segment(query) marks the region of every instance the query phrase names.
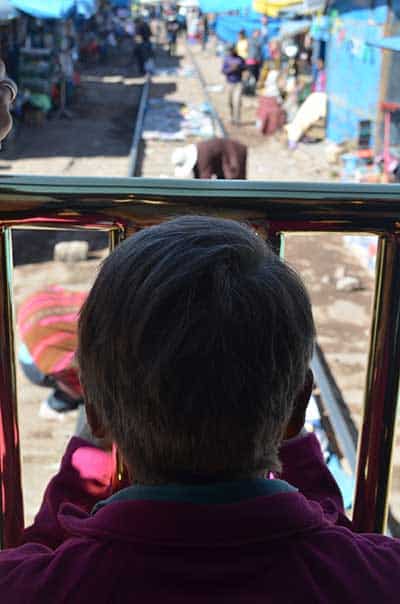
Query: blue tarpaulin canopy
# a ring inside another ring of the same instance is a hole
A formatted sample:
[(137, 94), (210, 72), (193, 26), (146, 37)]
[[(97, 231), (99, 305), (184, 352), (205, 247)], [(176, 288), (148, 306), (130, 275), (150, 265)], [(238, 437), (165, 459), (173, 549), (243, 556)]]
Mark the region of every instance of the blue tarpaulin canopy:
[(389, 37), (383, 38), (375, 42), (369, 43), (370, 45), (384, 49), (389, 50), (400, 52), (400, 36), (391, 36), (393, 37)]
[(34, 17), (44, 19), (61, 19), (69, 17), (74, 13), (81, 14), (86, 17), (92, 16), (96, 9), (96, 0), (10, 0), (13, 7)]
[(252, 5), (252, 0), (199, 0), (199, 7), (203, 13), (228, 13), (226, 12), (249, 8), (250, 9)]
[[(246, 14), (234, 15), (218, 15), (216, 23), (216, 33), (219, 38), (225, 42), (232, 44), (237, 41), (239, 30), (245, 30), (246, 34), (250, 35), (255, 29), (259, 29), (261, 25), (261, 14), (251, 11), (250, 11)], [(269, 38), (273, 38), (277, 36), (279, 29), (280, 20), (270, 18), (268, 21), (268, 30)]]
[(110, 2), (112, 6), (118, 7), (121, 8), (129, 8), (131, 4), (131, 0), (111, 0)]

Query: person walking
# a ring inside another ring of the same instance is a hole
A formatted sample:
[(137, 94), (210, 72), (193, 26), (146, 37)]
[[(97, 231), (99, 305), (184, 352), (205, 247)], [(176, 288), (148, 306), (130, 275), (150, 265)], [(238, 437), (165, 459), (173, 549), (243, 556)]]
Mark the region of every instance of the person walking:
[(253, 33), (249, 40), (248, 45), (248, 55), (246, 61), (246, 67), (249, 73), (249, 78), (252, 78), (253, 81), (254, 91), (259, 78), (262, 61), (262, 46), (261, 33), (259, 29), (255, 29)]
[(227, 56), (224, 59), (222, 71), (226, 77), (228, 88), (228, 101), (230, 113), (231, 123), (237, 125), (240, 123), (241, 113), (242, 89), (242, 75), (245, 68), (245, 63), (242, 57), (239, 56), (235, 47), (230, 45)]

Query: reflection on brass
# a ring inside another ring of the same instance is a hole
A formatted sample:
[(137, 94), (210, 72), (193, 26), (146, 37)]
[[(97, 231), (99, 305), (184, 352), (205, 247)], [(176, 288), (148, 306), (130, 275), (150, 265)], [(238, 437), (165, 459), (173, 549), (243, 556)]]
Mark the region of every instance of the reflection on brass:
[(376, 267), (375, 293), (364, 407), (364, 415), (358, 453), (358, 467), (354, 511), (353, 519), (357, 526), (368, 532), (383, 532), (386, 526), (388, 510), (388, 498), (397, 404), (400, 366), (400, 237), (396, 235), (380, 236)]
[(0, 511), (2, 516), (0, 541), (1, 547), (7, 547), (17, 543), (23, 526), (23, 508), (20, 465), (19, 438), (16, 399), (16, 380), (13, 335), (12, 274), (12, 263), (11, 234), (9, 229), (1, 227), (0, 232)]
[[(377, 185), (282, 183), (239, 181), (216, 181), (130, 178), (130, 179), (0, 177), (0, 224), (1, 230), (0, 263), (0, 468), (3, 475), (0, 491), (0, 531), (4, 547), (15, 544), (23, 522), (14, 366), (8, 234), (4, 227), (97, 229), (110, 230), (110, 249), (114, 248), (124, 238), (145, 227), (182, 214), (207, 214), (239, 220), (255, 226), (262, 233), (266, 232), (277, 250), (282, 252), (284, 232), (354, 232), (380, 235), (373, 323), (365, 399), (363, 427), (360, 442), (354, 517), (357, 530), (384, 531), (386, 521), (389, 481), (400, 364), (400, 245), (397, 236), (400, 213), (400, 185)], [(14, 506), (10, 515), (10, 505)]]

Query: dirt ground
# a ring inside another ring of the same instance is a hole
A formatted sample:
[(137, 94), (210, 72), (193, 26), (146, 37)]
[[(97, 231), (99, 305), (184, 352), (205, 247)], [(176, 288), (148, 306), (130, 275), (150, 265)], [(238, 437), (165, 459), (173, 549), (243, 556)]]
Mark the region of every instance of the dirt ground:
[[(73, 110), (73, 120), (51, 120), (41, 129), (21, 126), (0, 158), (0, 173), (7, 174), (115, 175), (126, 175), (135, 112), (141, 81), (136, 77), (127, 58), (122, 63), (86, 70), (83, 75), (80, 96)], [(346, 248), (340, 235), (314, 235), (289, 236), (286, 243), (287, 258), (302, 274), (311, 293), (318, 330), (318, 337), (345, 398), (356, 422), (360, 426), (374, 280)], [(45, 420), (38, 417), (39, 402), (46, 397), (46, 391), (30, 384), (18, 370), (19, 405), (26, 521), (30, 521), (38, 507), (45, 484), (57, 468), (66, 443), (74, 429), (76, 413), (69, 414), (56, 421)], [(231, 136), (249, 145), (249, 178), (258, 179), (319, 181), (332, 179), (332, 170), (326, 163), (322, 145), (301, 145), (297, 151), (290, 153), (279, 136), (267, 139), (256, 132), (254, 123), (256, 99), (249, 97), (244, 99), (244, 125), (239, 128), (229, 126), (224, 90), (210, 94)], [(95, 269), (106, 252), (97, 249), (103, 245), (93, 243), (90, 259), (76, 266), (51, 261), (49, 253), (54, 242), (49, 240), (43, 263), (34, 258), (26, 265), (26, 252), (14, 270), (15, 299), (17, 306), (23, 298), (40, 287), (55, 282), (77, 289), (88, 289), (95, 276)], [(204, 54), (195, 48), (194, 52), (208, 84), (213, 86), (223, 84), (220, 72), (220, 59), (215, 57), (211, 49)], [(346, 293), (335, 291), (334, 273), (341, 266), (347, 274), (359, 277), (363, 286), (361, 290)], [(185, 102), (190, 99), (189, 80), (175, 74), (176, 86), (171, 87), (166, 75), (154, 78), (155, 84), (165, 85), (165, 94), (178, 94), (177, 90), (185, 90)], [(24, 250), (41, 249), (44, 243), (36, 239), (29, 242), (24, 238)], [(176, 143), (164, 146), (165, 158), (170, 156)], [(180, 47), (180, 66), (190, 63)], [(168, 170), (169, 162), (163, 161), (163, 174)], [(152, 158), (151, 147), (147, 146), (148, 160)], [(191, 93), (198, 98), (198, 89)]]

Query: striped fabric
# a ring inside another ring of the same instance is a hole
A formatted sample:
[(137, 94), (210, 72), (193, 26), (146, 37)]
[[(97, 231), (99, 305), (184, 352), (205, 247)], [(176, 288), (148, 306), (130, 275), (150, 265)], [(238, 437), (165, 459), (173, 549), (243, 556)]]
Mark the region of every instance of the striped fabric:
[(51, 375), (77, 394), (81, 394), (74, 357), (77, 345), (77, 323), (79, 311), (86, 298), (87, 293), (69, 291), (59, 286), (51, 286), (46, 289), (35, 293), (23, 302), (18, 313), (18, 325), (22, 339), (38, 369), (45, 375)]

